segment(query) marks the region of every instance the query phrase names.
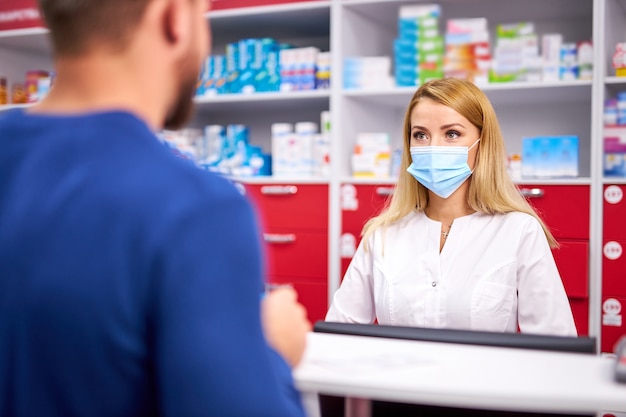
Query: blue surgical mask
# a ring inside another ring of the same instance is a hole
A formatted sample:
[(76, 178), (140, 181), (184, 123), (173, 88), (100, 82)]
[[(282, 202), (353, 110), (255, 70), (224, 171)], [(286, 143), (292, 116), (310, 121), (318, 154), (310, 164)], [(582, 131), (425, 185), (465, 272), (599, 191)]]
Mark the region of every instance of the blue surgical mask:
[(469, 177), (472, 173), (467, 163), (469, 150), (473, 148), (480, 140), (480, 137), (471, 147), (459, 146), (425, 146), (411, 147), (410, 151), (413, 163), (406, 169), (420, 183), (434, 193), (443, 198), (447, 198), (459, 188)]

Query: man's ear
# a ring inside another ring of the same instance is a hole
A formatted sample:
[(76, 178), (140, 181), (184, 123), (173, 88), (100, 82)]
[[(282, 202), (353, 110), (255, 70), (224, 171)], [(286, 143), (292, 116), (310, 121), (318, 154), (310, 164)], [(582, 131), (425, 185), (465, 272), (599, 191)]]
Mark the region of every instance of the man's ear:
[(162, 19), (162, 28), (165, 40), (173, 46), (177, 47), (187, 42), (190, 35), (190, 14), (191, 12), (188, 0), (162, 0), (166, 2), (163, 12)]

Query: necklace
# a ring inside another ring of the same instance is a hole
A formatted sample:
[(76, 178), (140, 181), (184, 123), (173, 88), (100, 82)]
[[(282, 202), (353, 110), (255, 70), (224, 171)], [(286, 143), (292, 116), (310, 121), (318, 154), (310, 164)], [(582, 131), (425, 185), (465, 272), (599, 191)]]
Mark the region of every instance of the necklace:
[(452, 225), (453, 224), (450, 224), (447, 231), (442, 231), (442, 235), (445, 240), (448, 236), (450, 232)]

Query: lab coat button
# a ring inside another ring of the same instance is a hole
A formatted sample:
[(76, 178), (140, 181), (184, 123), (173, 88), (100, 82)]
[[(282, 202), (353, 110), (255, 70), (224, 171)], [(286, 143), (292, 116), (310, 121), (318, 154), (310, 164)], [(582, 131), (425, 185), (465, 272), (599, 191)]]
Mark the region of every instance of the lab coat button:
[(437, 284), (434, 280), (432, 283), (433, 288), (434, 286), (435, 288)]

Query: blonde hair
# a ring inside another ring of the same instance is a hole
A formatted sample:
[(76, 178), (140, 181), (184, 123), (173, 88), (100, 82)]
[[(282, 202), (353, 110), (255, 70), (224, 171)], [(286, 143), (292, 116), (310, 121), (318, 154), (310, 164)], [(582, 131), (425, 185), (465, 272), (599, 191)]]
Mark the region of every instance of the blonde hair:
[(375, 230), (392, 224), (414, 211), (424, 211), (428, 204), (428, 193), (426, 188), (412, 177), (406, 170), (412, 162), (410, 152), (411, 113), (421, 98), (427, 98), (453, 109), (471, 122), (479, 130), (481, 140), (477, 152), (476, 161), (468, 193), (468, 203), (471, 209), (481, 213), (492, 214), (514, 212), (523, 212), (535, 217), (543, 228), (550, 247), (554, 248), (558, 247), (558, 243), (536, 212), (521, 194), (506, 171), (506, 156), (504, 142), (494, 109), (485, 94), (470, 81), (452, 78), (446, 78), (429, 81), (420, 86), (411, 99), (404, 117), (403, 150), (399, 177), (393, 195), (379, 215), (370, 219), (363, 228), (363, 238), (365, 243)]

